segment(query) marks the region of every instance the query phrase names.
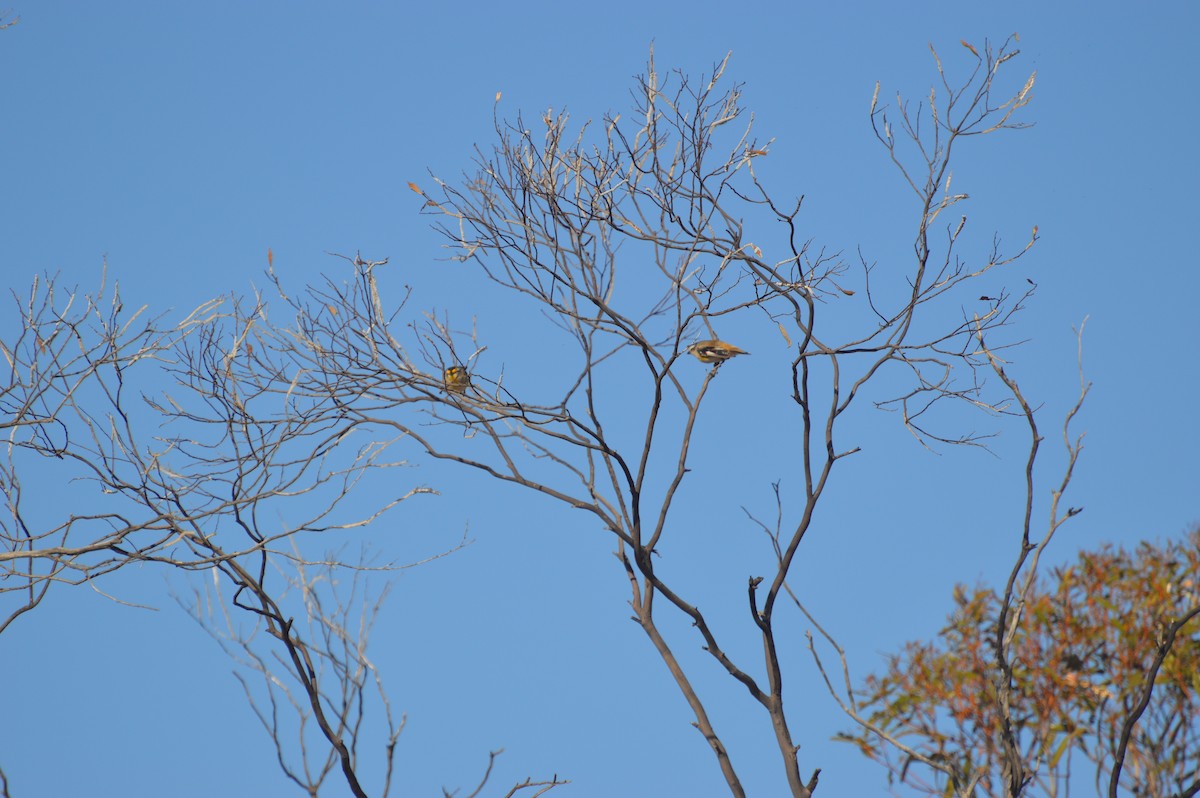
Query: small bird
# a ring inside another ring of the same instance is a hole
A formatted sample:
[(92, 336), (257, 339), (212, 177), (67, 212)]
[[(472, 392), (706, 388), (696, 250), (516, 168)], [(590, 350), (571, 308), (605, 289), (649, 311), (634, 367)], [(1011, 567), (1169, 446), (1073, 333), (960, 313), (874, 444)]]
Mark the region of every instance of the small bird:
[(696, 342), (687, 347), (686, 351), (694, 356), (702, 362), (720, 364), (733, 357), (749, 353), (731, 344), (715, 339)]
[(452, 366), (444, 370), (444, 381), (446, 390), (453, 393), (465, 393), (471, 384), (469, 373), (465, 367), (459, 366)]

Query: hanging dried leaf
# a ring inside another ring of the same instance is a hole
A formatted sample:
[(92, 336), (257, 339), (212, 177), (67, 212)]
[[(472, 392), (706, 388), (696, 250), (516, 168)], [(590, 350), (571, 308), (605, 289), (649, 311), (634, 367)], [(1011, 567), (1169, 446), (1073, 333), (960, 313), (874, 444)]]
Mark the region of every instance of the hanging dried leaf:
[(970, 44), (964, 40), (960, 40), (960, 43), (977, 57), (979, 56), (977, 50)]

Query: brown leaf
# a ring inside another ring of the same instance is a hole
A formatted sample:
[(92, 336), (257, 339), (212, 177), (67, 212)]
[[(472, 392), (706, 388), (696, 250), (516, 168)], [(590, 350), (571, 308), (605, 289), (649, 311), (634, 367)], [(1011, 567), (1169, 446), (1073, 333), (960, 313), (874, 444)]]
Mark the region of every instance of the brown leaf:
[(497, 91), (495, 95), (495, 101), (497, 104), (500, 100), (503, 92)]
[(778, 327), (780, 332), (789, 347), (791, 344), (791, 340), (789, 335), (782, 323), (778, 323)]
[(413, 182), (409, 181), (407, 185), (414, 192), (419, 194), (423, 194), (422, 190)]
[(1038, 225), (1034, 225), (1032, 231), (1032, 235), (1035, 239), (1036, 238), (1038, 234)]
[(976, 49), (970, 44), (964, 40), (960, 40), (960, 44), (972, 52), (972, 54), (978, 57), (978, 53)]
[(273, 267), (273, 254), (272, 249), (268, 248), (267, 256), (269, 267)]

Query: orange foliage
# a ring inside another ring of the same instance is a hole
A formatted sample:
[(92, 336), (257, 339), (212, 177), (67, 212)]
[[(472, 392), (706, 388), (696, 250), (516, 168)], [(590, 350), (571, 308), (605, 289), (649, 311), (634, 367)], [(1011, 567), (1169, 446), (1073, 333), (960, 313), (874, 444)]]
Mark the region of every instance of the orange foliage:
[[(1008, 657), (1013, 666), (1012, 719), (1038, 790), (1053, 794), (1066, 783), (1072, 756), (1083, 757), (1095, 765), (1097, 784), (1107, 781), (1123, 724), (1137, 706), (1166, 627), (1200, 604), (1200, 531), (1199, 527), (1183, 539), (1159, 546), (1143, 542), (1133, 553), (1111, 547), (1081, 554), (1075, 564), (1054, 570), (1029, 595)], [(869, 676), (856, 695), (869, 722), (927, 756), (954, 764), (964, 781), (981, 767), (988, 774), (978, 786), (983, 795), (1002, 795), (999, 735), (1002, 718), (996, 688), (999, 672), (995, 655), (1000, 597), (992, 589), (955, 587), (956, 608), (935, 642), (911, 642), (889, 660), (884, 674)], [(1122, 773), (1122, 785), (1143, 795), (1187, 794), (1200, 772), (1200, 618), (1194, 618), (1180, 630), (1156, 677), (1150, 704), (1134, 728)], [(926, 794), (950, 794), (945, 776), (920, 773), (868, 730), (838, 737), (855, 742), (870, 758), (887, 763), (894, 777)]]

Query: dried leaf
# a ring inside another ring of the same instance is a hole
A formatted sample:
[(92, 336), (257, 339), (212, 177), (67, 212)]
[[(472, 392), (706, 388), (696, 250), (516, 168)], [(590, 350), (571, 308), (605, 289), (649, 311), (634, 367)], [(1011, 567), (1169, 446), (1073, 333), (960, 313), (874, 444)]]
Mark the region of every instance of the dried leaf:
[(419, 194), (423, 194), (422, 190), (413, 182), (409, 181), (407, 185), (414, 192)]
[(847, 296), (852, 296), (856, 293), (853, 290), (839, 286), (838, 286), (840, 291)]
[(1026, 97), (1035, 84), (1037, 73), (1036, 69), (1030, 76), (1021, 91), (1017, 96), (1016, 101), (1024, 104)]
[(332, 315), (336, 315), (338, 314), (338, 310), (336, 306), (332, 305), (327, 305), (328, 310), (329, 310)]
[(757, 245), (751, 244), (752, 249), (756, 255), (761, 258), (763, 253), (761, 249)]
[(497, 104), (500, 100), (503, 92), (497, 91), (495, 95), (495, 101)]
[(269, 267), (273, 267), (273, 254), (272, 249), (268, 248), (267, 258)]
[(780, 332), (788, 346), (792, 345), (790, 337), (782, 323), (778, 323), (778, 327)]
[(1038, 234), (1038, 225), (1034, 225), (1032, 230), (1032, 234), (1033, 238), (1036, 238)]
[(978, 51), (970, 44), (964, 40), (960, 40), (960, 43), (977, 57), (979, 56)]

